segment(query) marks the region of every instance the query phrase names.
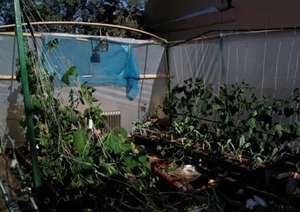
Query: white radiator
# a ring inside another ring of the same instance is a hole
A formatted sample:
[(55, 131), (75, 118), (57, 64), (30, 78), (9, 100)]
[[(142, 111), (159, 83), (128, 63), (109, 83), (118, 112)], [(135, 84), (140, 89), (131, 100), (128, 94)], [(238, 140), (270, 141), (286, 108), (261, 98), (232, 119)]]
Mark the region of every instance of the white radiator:
[(119, 111), (105, 111), (107, 112), (103, 112), (102, 114), (105, 118), (105, 125), (108, 130), (116, 129), (121, 128), (121, 112)]

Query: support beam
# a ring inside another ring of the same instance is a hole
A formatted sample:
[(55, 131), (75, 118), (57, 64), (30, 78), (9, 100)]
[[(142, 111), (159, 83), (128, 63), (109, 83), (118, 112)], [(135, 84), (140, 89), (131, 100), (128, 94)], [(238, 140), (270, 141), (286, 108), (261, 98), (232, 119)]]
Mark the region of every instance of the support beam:
[(21, 14), (20, 1), (18, 0), (14, 0), (15, 17), (16, 27), (15, 27), (17, 39), (18, 47), (19, 59), (21, 79), (22, 89), (24, 98), (24, 104), (26, 119), (26, 124), (27, 128), (26, 137), (30, 144), (31, 153), (32, 161), (32, 166), (34, 185), (37, 190), (41, 185), (41, 180), (40, 173), (38, 165), (37, 156), (36, 140), (35, 136), (33, 119), (32, 108), (32, 104), (29, 86), (27, 65), (26, 62), (25, 46), (22, 28), (21, 18)]
[[(160, 80), (169, 79), (169, 75), (161, 74), (140, 74), (139, 76), (139, 80)], [(16, 80), (16, 76), (14, 75), (0, 75), (0, 81), (11, 80)], [(93, 77), (92, 75), (88, 76), (85, 78)]]
[[(147, 32), (146, 31), (130, 27), (118, 25), (102, 23), (81, 22), (72, 21), (48, 21), (44, 22), (33, 22), (29, 23), (33, 26), (36, 25), (52, 25), (57, 26), (61, 25), (72, 26), (87, 26), (107, 28), (113, 28), (130, 31), (135, 32), (149, 36), (154, 38), (164, 44), (168, 44), (168, 41), (165, 39), (154, 34)], [(0, 29), (7, 29), (16, 27), (16, 25), (14, 24), (10, 24), (8, 25), (0, 25)], [(23, 23), (22, 26), (26, 26), (27, 24), (28, 23)]]

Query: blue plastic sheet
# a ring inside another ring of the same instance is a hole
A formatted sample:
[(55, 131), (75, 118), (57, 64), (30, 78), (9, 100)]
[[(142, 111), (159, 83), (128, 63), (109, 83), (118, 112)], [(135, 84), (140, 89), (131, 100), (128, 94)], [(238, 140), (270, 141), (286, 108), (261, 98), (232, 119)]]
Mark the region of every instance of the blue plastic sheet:
[[(47, 59), (46, 63), (50, 72), (54, 73), (60, 77), (72, 66), (76, 66), (80, 81), (84, 83), (85, 82), (89, 84), (106, 84), (126, 87), (126, 95), (129, 100), (133, 100), (137, 95), (139, 91), (139, 87), (138, 83), (139, 77), (139, 69), (136, 60), (136, 56), (130, 44), (107, 41), (103, 41), (103, 43), (108, 42), (108, 49), (99, 47), (100, 39), (78, 40), (74, 38), (48, 36), (44, 36), (43, 40), (44, 44), (44, 54)], [(49, 43), (53, 42), (58, 45), (52, 45), (52, 48), (49, 48)]]

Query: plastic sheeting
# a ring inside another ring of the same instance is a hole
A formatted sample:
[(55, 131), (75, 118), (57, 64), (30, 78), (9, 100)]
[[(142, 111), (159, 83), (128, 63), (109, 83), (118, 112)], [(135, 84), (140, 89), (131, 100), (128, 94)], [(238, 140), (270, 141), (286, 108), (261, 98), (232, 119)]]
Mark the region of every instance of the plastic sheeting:
[(174, 85), (190, 78), (202, 78), (205, 83), (217, 87), (222, 84), (227, 84), (245, 82), (251, 85), (256, 91), (258, 95), (263, 96), (283, 97), (290, 96), (294, 89), (299, 86), (300, 78), (300, 32), (295, 32), (267, 33), (252, 33), (229, 36), (225, 36), (215, 39), (206, 39), (188, 43), (171, 48), (169, 57), (170, 63), (170, 70), (173, 77), (172, 84)]
[[(164, 98), (166, 83), (165, 79), (148, 80), (138, 79), (138, 85), (139, 89), (137, 97), (131, 101), (125, 96), (127, 87), (101, 84), (94, 84), (93, 86), (96, 90), (95, 97), (99, 102), (101, 109), (106, 112), (112, 112), (117, 111), (121, 112), (121, 126), (125, 128), (130, 132), (134, 121), (143, 120), (147, 114), (156, 112), (157, 106), (162, 104)], [(0, 79), (0, 124), (3, 129), (0, 128), (0, 136), (6, 131), (14, 138), (18, 141), (24, 139), (22, 132), (23, 132), (20, 122), (23, 113), (22, 104), (23, 104), (20, 92), (20, 86), (18, 82), (9, 80), (4, 81)], [(111, 42), (124, 43), (131, 46), (133, 52), (136, 56), (136, 61), (138, 68), (143, 75), (152, 74), (150, 75), (162, 74), (166, 74), (165, 70), (166, 66), (164, 58), (164, 47), (156, 44), (152, 41), (146, 40), (140, 40), (111, 37), (106, 38)], [(15, 74), (17, 57), (13, 50), (14, 46), (14, 36), (0, 36), (0, 75), (8, 75)], [(73, 35), (71, 34), (49, 33), (56, 37), (67, 37), (81, 43), (88, 43), (87, 38), (100, 39), (100, 36)], [(57, 51), (57, 60), (53, 61), (46, 61), (50, 64), (54, 65), (58, 63), (65, 63), (66, 66), (70, 66), (71, 64), (61, 51)], [(43, 50), (41, 38), (37, 37), (38, 47)], [(67, 97), (68, 93), (61, 94)]]
[[(0, 137), (7, 133), (16, 140), (18, 146), (18, 141), (24, 140), (23, 131), (22, 127), (20, 126), (20, 122), (22, 118), (23, 110), (22, 103), (23, 105), (19, 84), (15, 81), (8, 80), (4, 81), (0, 80)], [(8, 76), (15, 75), (16, 64), (17, 64), (16, 40), (11, 36), (0, 36), (0, 75), (4, 75)]]
[[(56, 74), (61, 78), (67, 69), (68, 70), (71, 66), (75, 66), (79, 75), (81, 81), (84, 82), (95, 85), (100, 84), (113, 85), (126, 87), (126, 95), (129, 100), (133, 100), (137, 95), (139, 91), (138, 83), (139, 77), (139, 70), (136, 59), (136, 56), (130, 44), (112, 41), (104, 40), (104, 42), (107, 42), (108, 48), (104, 50), (99, 49), (100, 39), (92, 39), (80, 40), (73, 38), (51, 35), (46, 35), (42, 37), (45, 47), (50, 42), (55, 40), (58, 41), (58, 45), (53, 49), (44, 48), (45, 52), (44, 53), (49, 61), (54, 61), (47, 66), (49, 71)], [(96, 57), (93, 62), (92, 57)]]

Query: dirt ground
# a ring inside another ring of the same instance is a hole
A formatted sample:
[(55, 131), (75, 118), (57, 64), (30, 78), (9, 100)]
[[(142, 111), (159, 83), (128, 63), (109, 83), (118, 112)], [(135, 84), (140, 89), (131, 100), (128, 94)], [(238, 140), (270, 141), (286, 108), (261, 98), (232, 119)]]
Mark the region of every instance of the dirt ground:
[(0, 201), (0, 212), (7, 212), (7, 210), (4, 203), (2, 199)]
[[(2, 155), (0, 157), (0, 178), (3, 182), (6, 177), (6, 163)], [(1, 193), (0, 204), (0, 212), (5, 212), (7, 211), (6, 208), (5, 204), (3, 200), (2, 194)]]

